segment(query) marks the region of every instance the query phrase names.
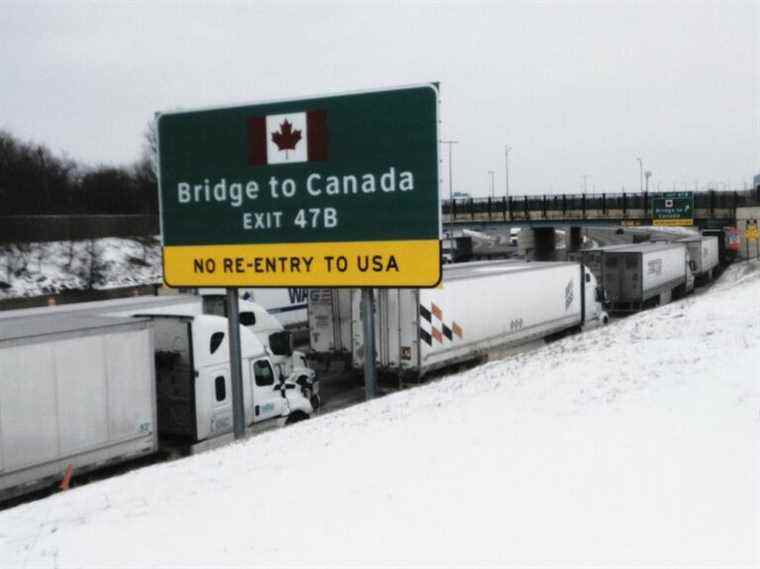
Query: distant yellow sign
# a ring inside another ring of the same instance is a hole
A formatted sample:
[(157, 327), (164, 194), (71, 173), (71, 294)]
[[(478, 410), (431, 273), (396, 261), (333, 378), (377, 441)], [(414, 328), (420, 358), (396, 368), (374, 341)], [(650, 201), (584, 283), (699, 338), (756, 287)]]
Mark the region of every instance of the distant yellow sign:
[(658, 226), (692, 226), (694, 223), (693, 219), (653, 219), (653, 225)]
[(297, 281), (305, 287), (346, 286), (358, 287), (413, 286), (436, 286), (440, 279), (440, 240), (407, 240), (402, 241), (327, 242), (315, 243), (208, 245), (164, 246), (164, 280), (170, 286), (182, 286), (189, 282), (200, 287), (283, 287)]
[(760, 232), (757, 225), (751, 225), (746, 227), (745, 234), (745, 240), (757, 240), (760, 236)]

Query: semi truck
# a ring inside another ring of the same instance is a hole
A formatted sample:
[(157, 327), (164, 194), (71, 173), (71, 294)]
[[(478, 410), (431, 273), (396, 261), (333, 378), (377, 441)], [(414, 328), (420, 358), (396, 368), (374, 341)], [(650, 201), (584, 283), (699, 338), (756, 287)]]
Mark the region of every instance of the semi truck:
[[(0, 321), (54, 313), (88, 313), (96, 315), (117, 316), (131, 316), (139, 313), (183, 315), (195, 315), (208, 314), (226, 317), (225, 297), (210, 291), (202, 296), (191, 294), (181, 294), (161, 296), (145, 296), (61, 305), (50, 307), (31, 308), (0, 312)], [(270, 352), (270, 358), (277, 369), (280, 376), (291, 378), (299, 384), (316, 409), (320, 404), (318, 375), (309, 365), (304, 352), (293, 349), (293, 331), (285, 329), (281, 322), (258, 304), (250, 301), (239, 300), (239, 317), (240, 323), (254, 333)]]
[[(512, 261), (468, 263), (444, 267), (442, 285), (432, 289), (377, 289), (376, 294), (376, 357), (379, 372), (393, 375), (402, 380), (418, 380), (435, 371), (461, 362), (496, 357), (511, 348), (535, 339), (556, 337), (594, 323), (607, 323), (608, 317), (602, 306), (604, 293), (589, 270), (578, 263), (536, 263)], [(358, 370), (363, 367), (366, 352), (360, 315), (359, 291), (312, 291), (309, 297), (309, 315), (314, 327), (311, 331), (313, 349), (347, 349), (346, 340), (350, 333), (351, 364)]]
[(685, 243), (688, 249), (690, 260), (693, 264), (693, 271), (696, 284), (704, 284), (712, 280), (719, 263), (719, 245), (717, 236), (701, 236), (697, 235), (683, 238), (678, 242)]
[(585, 254), (600, 258), (601, 282), (608, 296), (609, 308), (617, 312), (630, 312), (656, 305), (667, 303), (694, 290), (693, 270), (695, 266), (691, 261), (686, 244), (677, 242), (651, 242), (631, 245), (604, 247)]
[(740, 241), (739, 230), (734, 225), (721, 228), (707, 228), (702, 231), (703, 236), (708, 236), (715, 237), (718, 241), (718, 252), (719, 262), (718, 271), (722, 270), (733, 262), (737, 257), (740, 250)]
[[(110, 317), (83, 312), (56, 312), (23, 318), (3, 320), (0, 334), (0, 500), (6, 500), (60, 480), (69, 466), (78, 474), (152, 454), (165, 444), (184, 453), (198, 452), (232, 439), (232, 405), (227, 318), (209, 315), (153, 315), (142, 317)], [(314, 409), (296, 384), (278, 375), (266, 349), (253, 332), (240, 326), (245, 425), (253, 432), (308, 418)]]

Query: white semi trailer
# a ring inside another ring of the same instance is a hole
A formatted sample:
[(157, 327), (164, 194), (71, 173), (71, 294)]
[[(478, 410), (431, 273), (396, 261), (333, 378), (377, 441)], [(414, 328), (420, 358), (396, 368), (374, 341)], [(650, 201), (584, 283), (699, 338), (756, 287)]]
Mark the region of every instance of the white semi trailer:
[[(61, 479), (69, 464), (76, 474), (157, 452), (160, 441), (193, 453), (232, 439), (232, 411), (227, 318), (207, 315), (183, 316), (161, 315), (133, 318), (101, 316), (79, 311), (54, 313), (2, 320), (0, 336), (0, 501), (22, 494)], [(296, 384), (279, 378), (264, 346), (250, 330), (240, 327), (246, 426), (255, 431), (310, 417), (313, 408)]]
[(669, 303), (673, 297), (681, 296), (692, 291), (694, 287), (694, 278), (688, 250), (685, 244), (676, 242), (649, 242), (632, 245), (607, 247), (600, 248), (601, 256), (602, 285), (607, 293), (610, 309), (621, 312), (634, 311), (650, 306)]
[(58, 317), (41, 316), (14, 321), (12, 326), (3, 324), (0, 328), (0, 500), (22, 494), (62, 478), (68, 465), (72, 465), (77, 473), (156, 452), (158, 448), (152, 326), (148, 320), (112, 319), (100, 317), (62, 315)]
[[(376, 354), (378, 370), (404, 378), (420, 378), (431, 372), (459, 362), (483, 358), (535, 339), (557, 336), (578, 329), (592, 322), (606, 323), (608, 317), (601, 306), (604, 294), (589, 271), (579, 263), (530, 263), (508, 261), (468, 263), (444, 267), (442, 285), (432, 289), (380, 289), (376, 291)], [(339, 336), (341, 345), (349, 329), (352, 337), (351, 350), (353, 367), (360, 369), (364, 366), (364, 339), (360, 316), (358, 290), (351, 295), (350, 320), (345, 291), (324, 292), (310, 294), (310, 320), (322, 323), (319, 327), (311, 330), (312, 338), (332, 338), (335, 346)], [(337, 300), (337, 310), (330, 312), (331, 299)]]
[(685, 243), (689, 251), (690, 259), (693, 263), (693, 272), (697, 283), (702, 284), (711, 281), (714, 275), (714, 271), (718, 267), (719, 261), (719, 244), (717, 236), (694, 236), (680, 239), (679, 242)]

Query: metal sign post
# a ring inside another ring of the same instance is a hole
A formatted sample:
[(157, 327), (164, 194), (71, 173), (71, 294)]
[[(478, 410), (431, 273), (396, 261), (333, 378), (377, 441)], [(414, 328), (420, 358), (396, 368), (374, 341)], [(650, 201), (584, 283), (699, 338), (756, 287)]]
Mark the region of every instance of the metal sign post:
[(376, 395), (376, 370), (375, 337), (374, 312), (375, 312), (374, 291), (372, 288), (361, 288), (362, 302), (361, 306), (363, 325), (365, 352), (365, 360), (364, 364), (365, 374), (365, 380), (366, 400), (373, 399)]
[(233, 429), (235, 440), (243, 437), (246, 429), (242, 375), (242, 366), (239, 315), (238, 292), (236, 288), (227, 288), (226, 296), (230, 354), (230, 367), (232, 391), (233, 417)]

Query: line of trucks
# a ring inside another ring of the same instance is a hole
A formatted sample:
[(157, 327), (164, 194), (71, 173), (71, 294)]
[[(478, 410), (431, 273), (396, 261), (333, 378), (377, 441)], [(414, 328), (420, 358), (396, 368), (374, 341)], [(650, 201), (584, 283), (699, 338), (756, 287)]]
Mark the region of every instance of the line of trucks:
[[(0, 500), (12, 498), (58, 481), (69, 464), (79, 474), (168, 449), (191, 454), (232, 440), (232, 393), (228, 339), (228, 321), (224, 314), (224, 296), (144, 297), (0, 312)], [(239, 309), (245, 418), (248, 429), (254, 432), (309, 418), (319, 405), (319, 383), (303, 352), (293, 350), (290, 331), (257, 304), (240, 300)]]
[[(0, 312), (0, 499), (12, 497), (60, 478), (68, 464), (80, 472), (158, 452), (161, 444), (180, 445), (192, 453), (232, 439), (232, 416), (230, 371), (224, 296), (211, 294), (201, 296), (147, 297)], [(717, 266), (717, 239), (697, 237), (676, 241), (613, 246), (577, 252), (578, 259), (566, 262), (495, 261), (445, 265), (441, 285), (431, 289), (376, 289), (375, 354), (378, 371), (411, 382), (458, 363), (498, 356), (532, 340), (556, 338), (588, 327), (608, 323), (607, 309), (628, 311), (662, 303), (691, 290), (696, 282), (710, 280)], [(319, 405), (319, 382), (304, 353), (293, 349), (291, 333), (258, 304), (240, 300), (240, 315), (246, 424), (254, 431), (308, 418)], [(343, 358), (357, 371), (362, 369), (368, 352), (364, 339), (358, 289), (309, 289), (307, 301), (311, 358)]]
[[(442, 284), (435, 289), (376, 289), (375, 354), (378, 372), (406, 380), (420, 379), (434, 371), (462, 362), (497, 356), (512, 348), (536, 339), (553, 338), (585, 327), (609, 322), (608, 310), (618, 313), (632, 312), (667, 302), (692, 292), (695, 286), (710, 281), (718, 267), (718, 241), (716, 237), (694, 235), (671, 242), (653, 242), (612, 246), (583, 250), (569, 254), (570, 262), (531, 262), (512, 260), (444, 265)], [(309, 333), (311, 356), (316, 359), (341, 359), (358, 372), (363, 369), (366, 353), (358, 289), (311, 289), (308, 298)]]
[(569, 253), (569, 257), (586, 265), (602, 285), (608, 296), (607, 306), (612, 312), (619, 313), (632, 312), (669, 302), (673, 299), (682, 297), (692, 292), (697, 284), (701, 285), (712, 280), (719, 265), (718, 237), (694, 235), (671, 241), (659, 241), (601, 247)]

